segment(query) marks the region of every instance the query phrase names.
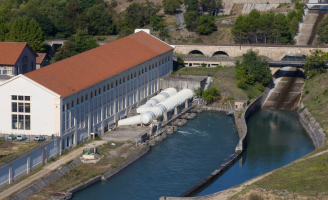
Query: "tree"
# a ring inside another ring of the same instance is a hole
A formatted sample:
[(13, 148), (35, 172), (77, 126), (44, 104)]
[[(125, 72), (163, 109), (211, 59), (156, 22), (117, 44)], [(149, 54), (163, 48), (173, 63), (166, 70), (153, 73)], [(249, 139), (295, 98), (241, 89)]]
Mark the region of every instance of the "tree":
[(313, 77), (321, 73), (325, 73), (326, 71), (323, 67), (326, 63), (328, 59), (328, 53), (322, 52), (324, 51), (317, 49), (313, 49), (315, 50), (310, 50), (310, 52), (311, 54), (306, 57), (306, 61), (304, 64), (305, 74), (308, 76)]
[(89, 35), (87, 30), (78, 30), (76, 36), (73, 36), (69, 37), (62, 47), (59, 48), (55, 55), (54, 59), (56, 62), (73, 56), (77, 54), (81, 53), (99, 46), (96, 41), (93, 37)]
[(188, 11), (184, 13), (184, 17), (186, 26), (186, 28), (191, 31), (197, 30), (196, 29), (198, 25), (197, 20), (199, 16), (198, 11)]
[(202, 98), (209, 103), (215, 100), (220, 98), (220, 91), (215, 88), (210, 88), (209, 90), (205, 90), (202, 94)]
[(326, 17), (319, 22), (316, 33), (317, 33), (318, 36), (317, 41), (320, 43), (327, 43), (328, 41), (328, 17)]
[(177, 56), (178, 69), (183, 69), (181, 68), (185, 67), (184, 60), (179, 56), (178, 58)]
[(113, 34), (115, 31), (115, 27), (113, 24), (112, 16), (111, 14), (103, 4), (96, 4), (90, 8), (89, 9), (86, 13), (86, 20), (83, 22), (86, 23), (86, 24), (89, 34), (94, 35), (104, 35)]
[(196, 88), (198, 89), (194, 89), (194, 92), (196, 96), (201, 97), (204, 91), (205, 90), (201, 87)]
[(242, 89), (246, 89), (248, 84), (249, 85), (254, 85), (256, 81), (259, 84), (268, 85), (271, 80), (272, 77), (270, 69), (267, 61), (259, 57), (256, 52), (250, 50), (245, 54), (243, 54), (243, 60), (242, 62), (238, 61), (236, 61), (236, 70), (235, 75), (238, 81), (236, 86)]
[(202, 35), (208, 35), (212, 33), (217, 27), (215, 24), (215, 20), (214, 16), (207, 15), (203, 15), (198, 19), (198, 23), (199, 25), (197, 29), (197, 32)]
[(24, 17), (16, 20), (12, 26), (9, 33), (8, 41), (15, 42), (27, 42), (32, 49), (37, 52), (42, 52), (44, 49), (44, 44), (43, 33), (41, 29), (34, 19), (30, 20), (28, 18)]
[(249, 28), (250, 32), (254, 35), (255, 39), (255, 42), (258, 43), (258, 33), (260, 32), (261, 26), (260, 27), (261, 23), (260, 19), (261, 14), (260, 13), (257, 9), (253, 9), (250, 13), (248, 17), (249, 23)]
[(7, 39), (9, 31), (8, 25), (5, 21), (3, 17), (0, 17), (0, 41), (5, 41)]
[(181, 4), (180, 0), (163, 0), (162, 4), (164, 9), (164, 12), (172, 15), (180, 6)]
[(288, 20), (286, 16), (282, 13), (278, 13), (275, 17), (273, 26), (275, 34), (277, 34), (274, 36), (276, 44), (277, 43), (288, 43), (293, 40), (291, 34)]
[(240, 43), (241, 43), (245, 42), (248, 38), (248, 31), (249, 33), (248, 27), (249, 29), (248, 22), (248, 18), (242, 15), (239, 15), (232, 29), (231, 30), (231, 34), (235, 36), (234, 37), (235, 42)]

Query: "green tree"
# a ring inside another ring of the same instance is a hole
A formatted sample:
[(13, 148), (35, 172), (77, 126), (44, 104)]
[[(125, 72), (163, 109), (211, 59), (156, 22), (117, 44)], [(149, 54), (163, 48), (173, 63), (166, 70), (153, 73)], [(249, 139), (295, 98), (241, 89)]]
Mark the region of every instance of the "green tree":
[(185, 67), (184, 60), (179, 56), (178, 58), (177, 56), (178, 69), (183, 69), (181, 68)]
[(208, 35), (212, 33), (217, 27), (215, 23), (215, 19), (214, 16), (207, 15), (203, 15), (198, 19), (198, 23), (199, 25), (197, 29), (196, 29), (199, 34), (204, 35)]
[(317, 41), (320, 43), (327, 43), (328, 41), (328, 17), (326, 17), (319, 22), (316, 33), (317, 33), (318, 36)]
[(2, 16), (1, 18), (0, 16), (0, 41), (5, 41), (7, 39), (9, 31), (8, 25)]
[(315, 50), (310, 50), (310, 52), (311, 54), (306, 57), (306, 61), (304, 64), (305, 73), (306, 75), (311, 77), (311, 78), (321, 73), (325, 73), (326, 71), (323, 67), (326, 63), (328, 59), (328, 53), (326, 53), (319, 49), (313, 49)]
[(88, 30), (89, 34), (94, 35), (104, 35), (113, 34), (115, 31), (115, 27), (113, 24), (112, 16), (111, 14), (103, 4), (95, 4), (95, 5), (88, 9), (88, 10), (85, 15), (86, 17), (85, 21), (81, 23), (86, 23), (86, 27)]
[(231, 34), (235, 36), (234, 37), (235, 42), (239, 43), (243, 43), (243, 42), (247, 41), (248, 37), (249, 28), (248, 23), (248, 18), (246, 16), (240, 15), (239, 15), (232, 29), (231, 30)]
[(237, 88), (238, 87), (242, 89), (246, 89), (248, 84), (249, 85), (254, 85), (255, 83), (256, 82), (262, 84), (266, 86), (268, 85), (272, 78), (271, 72), (267, 61), (259, 57), (256, 52), (250, 50), (245, 54), (243, 54), (243, 61), (241, 62), (237, 60), (235, 64), (236, 66), (236, 70), (235, 75), (238, 80), (237, 84)]
[(210, 90), (205, 90), (202, 94), (202, 98), (209, 103), (214, 102), (212, 101), (216, 100), (220, 98), (220, 91), (215, 88), (211, 87), (213, 88), (208, 89)]
[(14, 24), (12, 26), (9, 33), (8, 41), (15, 42), (27, 42), (32, 49), (37, 52), (42, 52), (44, 49), (44, 44), (43, 33), (41, 29), (34, 19), (30, 20), (28, 18), (24, 17), (16, 20)]
[(59, 48), (54, 57), (54, 59), (56, 62), (73, 56), (77, 54), (81, 53), (99, 46), (96, 41), (93, 37), (89, 35), (87, 30), (78, 30), (76, 36), (72, 36), (68, 38), (68, 39), (61, 48)]
[(181, 4), (180, 0), (163, 0), (162, 4), (164, 9), (164, 12), (172, 15), (180, 6)]
[(258, 34), (260, 31), (261, 27), (261, 23), (260, 19), (263, 19), (259, 17), (261, 16), (260, 12), (256, 9), (253, 9), (250, 13), (248, 17), (248, 19), (249, 31), (251, 32), (255, 39), (255, 42), (258, 43)]
[(196, 29), (198, 25), (197, 20), (199, 17), (198, 11), (188, 11), (184, 13), (184, 17), (186, 26), (186, 28), (191, 31), (197, 30)]
[(282, 13), (278, 13), (275, 17), (274, 21), (273, 28), (275, 34), (273, 37), (275, 38), (275, 42), (278, 43), (292, 43), (292, 37), (289, 24), (288, 18)]
[(194, 92), (196, 96), (201, 97), (204, 91), (205, 90), (201, 87), (196, 88), (198, 89), (194, 89)]

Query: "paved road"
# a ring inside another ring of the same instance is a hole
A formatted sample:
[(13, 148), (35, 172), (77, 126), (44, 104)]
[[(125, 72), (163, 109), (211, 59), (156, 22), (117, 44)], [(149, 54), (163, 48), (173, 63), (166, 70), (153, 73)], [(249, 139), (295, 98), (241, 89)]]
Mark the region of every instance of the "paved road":
[(184, 20), (183, 11), (185, 10), (185, 6), (183, 3), (178, 10), (177, 9), (174, 15), (176, 21), (179, 25), (178, 27), (167, 29), (166, 32), (177, 30), (184, 28), (186, 25), (184, 24)]

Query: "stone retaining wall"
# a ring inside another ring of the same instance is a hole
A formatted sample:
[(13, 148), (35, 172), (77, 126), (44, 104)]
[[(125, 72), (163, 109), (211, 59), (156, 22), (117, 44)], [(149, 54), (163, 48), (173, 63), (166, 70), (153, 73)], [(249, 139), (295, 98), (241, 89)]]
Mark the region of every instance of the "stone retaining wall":
[(78, 157), (76, 160), (52, 173), (33, 184), (26, 188), (22, 190), (10, 198), (8, 199), (11, 200), (19, 200), (26, 199), (31, 196), (35, 194), (36, 192), (40, 191), (46, 187), (50, 184), (54, 182), (58, 179), (63, 175), (69, 172), (70, 170), (79, 165), (82, 163), (80, 159)]
[(297, 109), (297, 113), (299, 120), (308, 134), (312, 140), (313, 143), (316, 148), (319, 147), (323, 146), (325, 142), (325, 134), (323, 130), (320, 125), (315, 119), (304, 105), (302, 102), (298, 107)]
[(114, 169), (108, 172), (101, 176), (101, 180), (106, 181), (108, 180), (126, 168), (130, 165), (144, 156), (148, 153), (149, 153), (150, 149), (151, 149), (150, 146), (146, 145), (141, 151), (129, 158), (117, 167)]

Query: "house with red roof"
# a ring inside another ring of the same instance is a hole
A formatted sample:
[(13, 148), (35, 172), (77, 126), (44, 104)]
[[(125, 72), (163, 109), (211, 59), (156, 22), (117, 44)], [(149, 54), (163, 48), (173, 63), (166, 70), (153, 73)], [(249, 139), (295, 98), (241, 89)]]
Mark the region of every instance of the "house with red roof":
[(36, 69), (36, 59), (38, 56), (34, 50), (26, 43), (14, 42), (0, 42), (0, 74), (10, 75), (14, 76), (20, 74), (24, 74), (32, 71)]
[(36, 59), (36, 69), (39, 69), (45, 66), (49, 65), (50, 57), (45, 53), (37, 53), (38, 57)]
[[(55, 135), (60, 137), (60, 142), (53, 145), (59, 145), (60, 153), (65, 149), (69, 148), (90, 137), (92, 131), (102, 135), (109, 127), (115, 124), (118, 120), (126, 117), (130, 109), (146, 102), (149, 97), (157, 94), (160, 90), (160, 78), (169, 75), (173, 68), (173, 47), (151, 35), (142, 31), (98, 47), (31, 72), (18, 75), (0, 85), (0, 128), (3, 133), (8, 133), (32, 135)], [(29, 66), (34, 62), (28, 59)]]

